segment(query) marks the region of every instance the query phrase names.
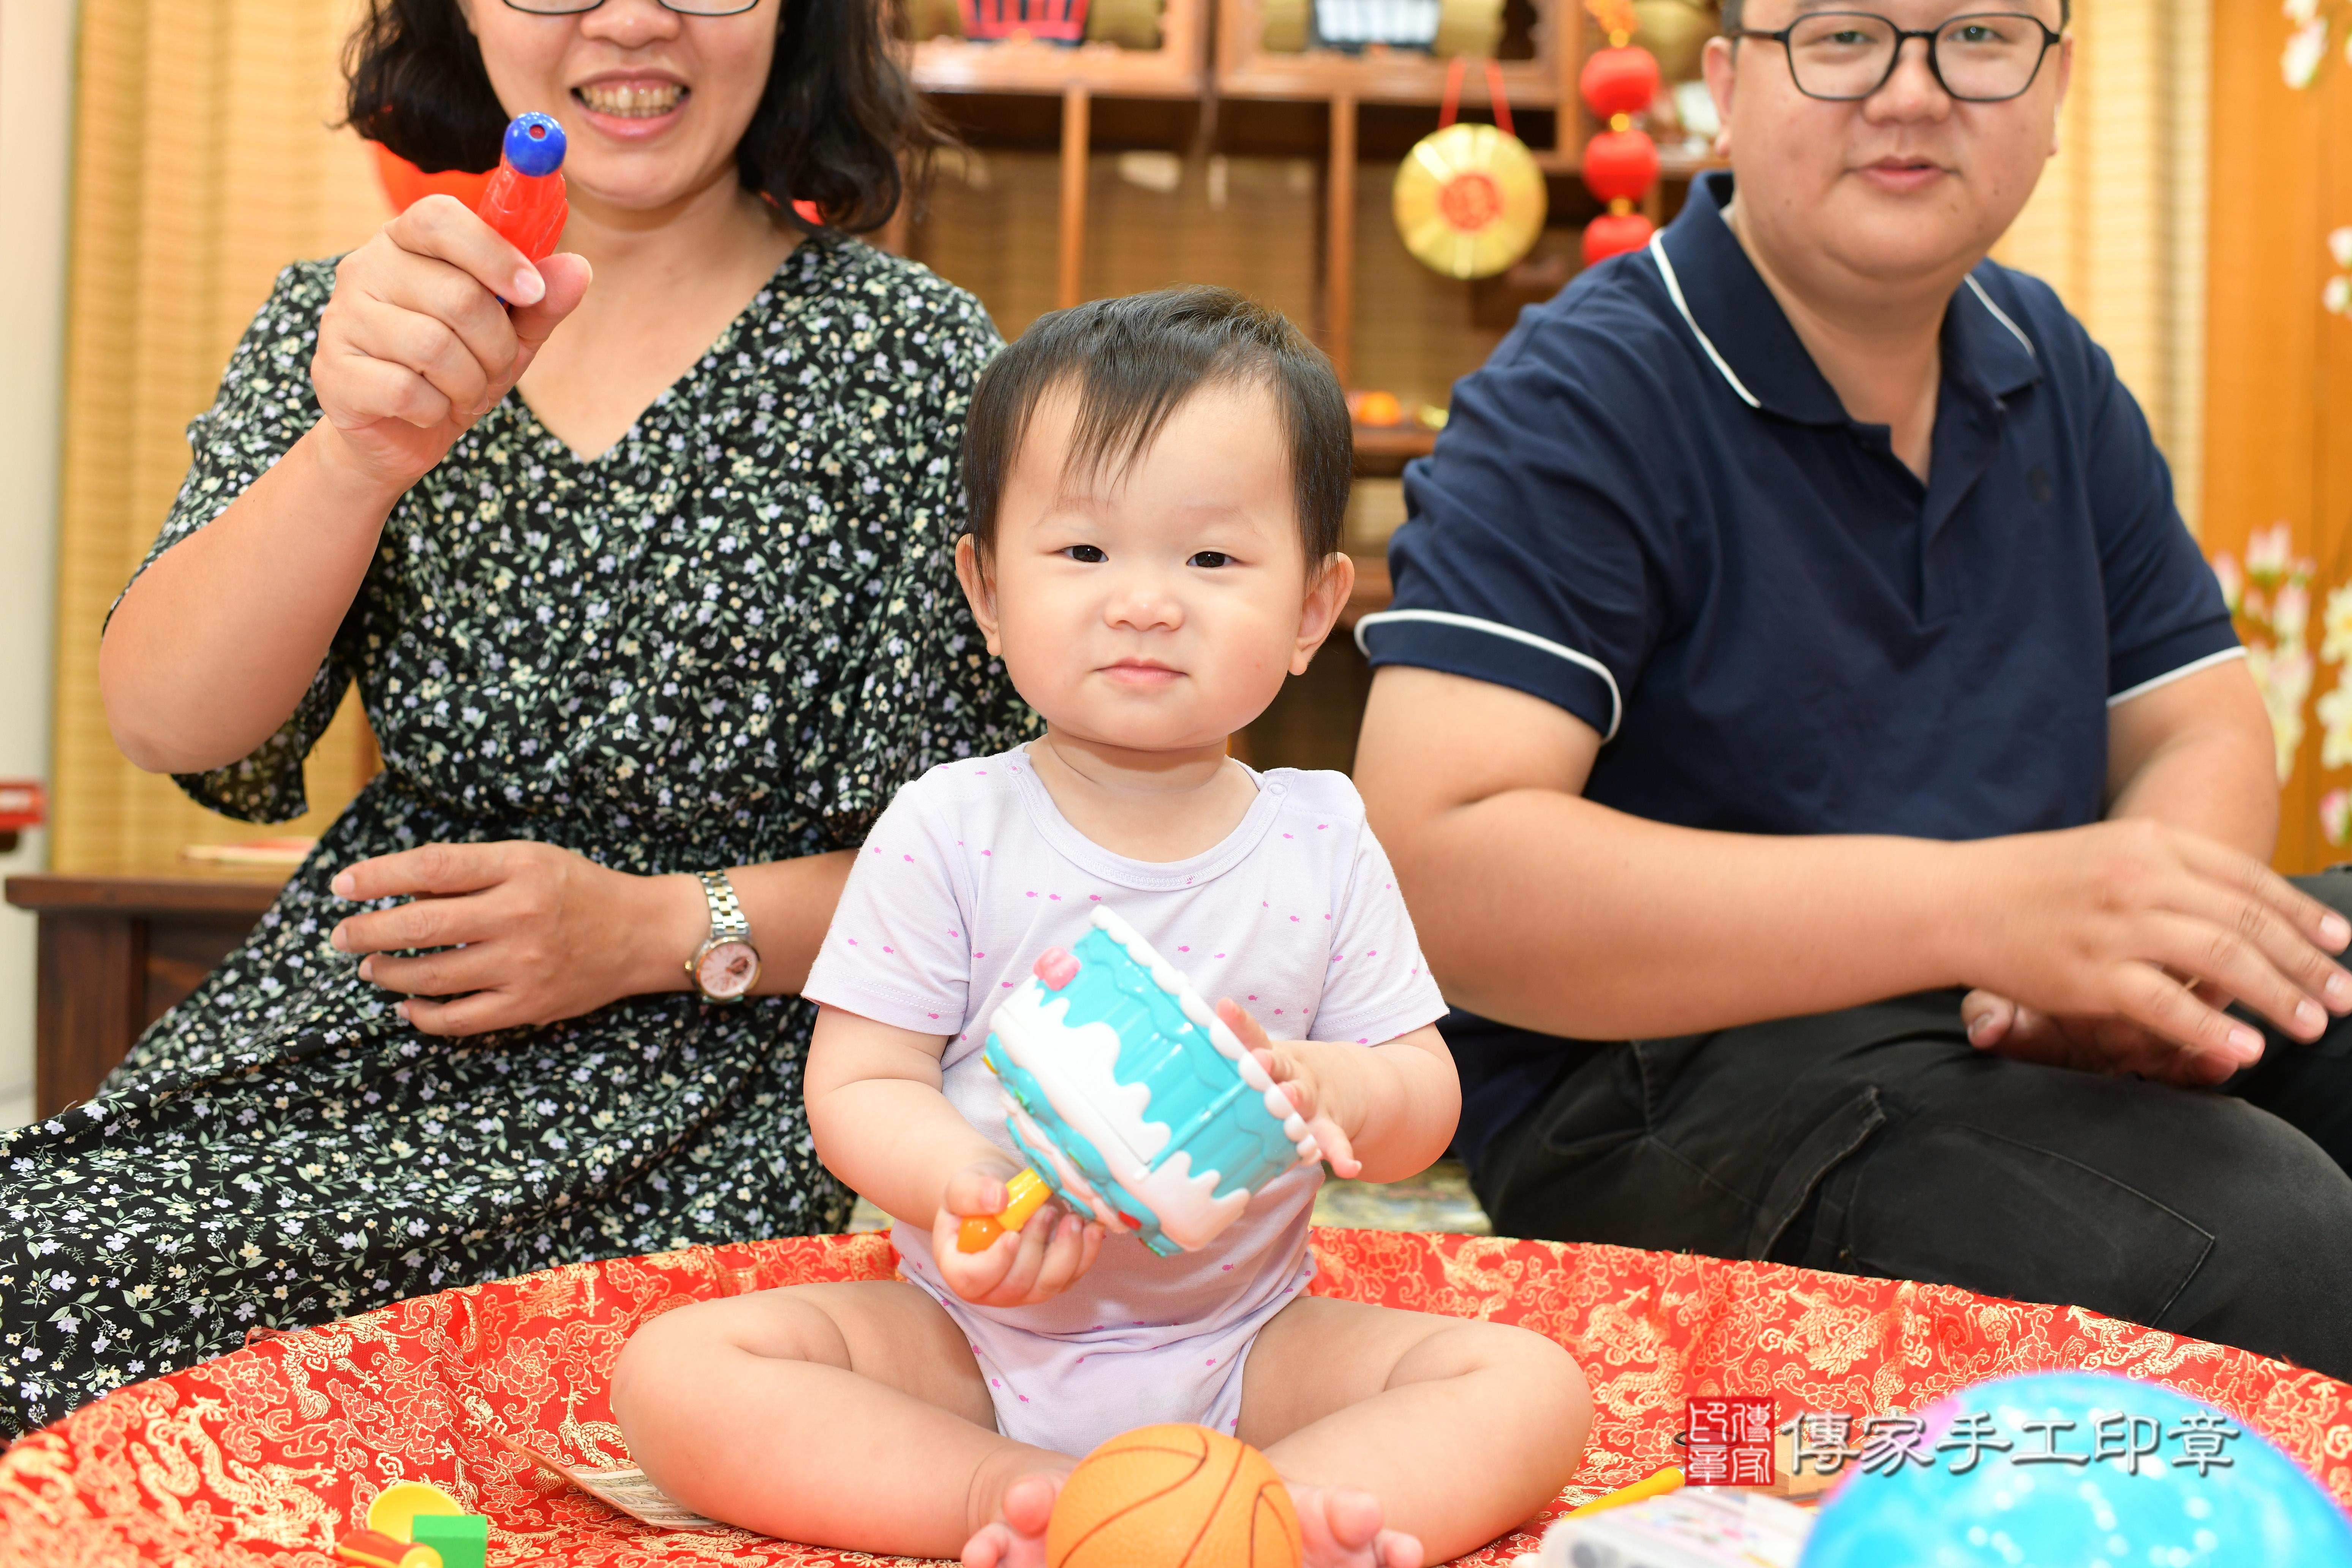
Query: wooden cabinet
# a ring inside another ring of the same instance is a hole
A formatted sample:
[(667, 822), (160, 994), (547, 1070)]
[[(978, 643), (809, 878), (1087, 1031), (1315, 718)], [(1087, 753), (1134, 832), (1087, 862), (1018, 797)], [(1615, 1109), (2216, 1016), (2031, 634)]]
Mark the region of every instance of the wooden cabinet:
[(283, 876), (176, 874), (152, 876), (27, 875), (6, 879), (5, 901), (37, 916), (36, 1113), (45, 1117), (89, 1097), (149, 1025), (189, 994), (248, 932), (278, 895)]

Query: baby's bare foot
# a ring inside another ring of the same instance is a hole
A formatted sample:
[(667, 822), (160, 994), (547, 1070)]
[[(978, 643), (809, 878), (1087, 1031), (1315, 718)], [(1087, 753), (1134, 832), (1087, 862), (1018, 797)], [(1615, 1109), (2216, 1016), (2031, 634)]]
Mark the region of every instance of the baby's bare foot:
[[(961, 1560), (964, 1568), (1045, 1568), (1046, 1530), (1064, 1477), (1058, 1473), (1030, 1474), (1012, 1482), (1005, 1489), (998, 1518), (976, 1531), (963, 1548)], [(1410, 1568), (1419, 1568), (1417, 1555)]]
[(1378, 1498), (1363, 1490), (1286, 1483), (1302, 1531), (1305, 1568), (1423, 1568), (1423, 1553), (1420, 1542), (1411, 1535), (1381, 1528), (1382, 1510)]

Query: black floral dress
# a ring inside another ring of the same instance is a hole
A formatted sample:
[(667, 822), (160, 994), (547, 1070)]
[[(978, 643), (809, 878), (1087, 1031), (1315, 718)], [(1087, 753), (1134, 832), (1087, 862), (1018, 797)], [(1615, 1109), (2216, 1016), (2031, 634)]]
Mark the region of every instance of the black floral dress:
[[(326, 937), (355, 907), (330, 894), (330, 878), (358, 859), (436, 841), (545, 840), (636, 874), (782, 860), (856, 845), (898, 784), (944, 759), (1015, 743), (1029, 721), (982, 645), (952, 578), (961, 426), (971, 384), (1001, 341), (976, 301), (920, 268), (850, 241), (806, 240), (707, 353), (602, 458), (580, 459), (509, 395), (393, 511), (365, 584), (298, 712), (248, 759), (181, 784), (200, 801), (248, 821), (284, 820), (305, 808), (300, 763), (356, 679), (387, 765), (330, 830), (247, 943), (139, 1043), (97, 1100), (0, 1140), (0, 1426), (28, 1430), (121, 1384), (172, 1371), (239, 1344), (250, 1326), (320, 1322), (407, 1296), (586, 1258), (840, 1228), (852, 1199), (815, 1160), (800, 1095), (813, 1009), (794, 997), (718, 1008), (688, 994), (642, 996), (556, 1026), (445, 1041), (410, 1029)], [(326, 261), (289, 268), (234, 354), (215, 406), (191, 427), (195, 460), (154, 552), (204, 527), (319, 417), (307, 368), (334, 275)]]

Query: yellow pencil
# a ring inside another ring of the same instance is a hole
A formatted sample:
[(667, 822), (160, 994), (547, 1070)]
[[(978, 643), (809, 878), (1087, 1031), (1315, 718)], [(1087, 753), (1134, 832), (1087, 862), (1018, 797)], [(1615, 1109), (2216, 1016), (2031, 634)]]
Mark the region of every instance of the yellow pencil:
[(1684, 1472), (1678, 1468), (1667, 1467), (1640, 1481), (1601, 1497), (1570, 1510), (1566, 1517), (1578, 1517), (1669, 1494), (1682, 1488), (1685, 1483)]

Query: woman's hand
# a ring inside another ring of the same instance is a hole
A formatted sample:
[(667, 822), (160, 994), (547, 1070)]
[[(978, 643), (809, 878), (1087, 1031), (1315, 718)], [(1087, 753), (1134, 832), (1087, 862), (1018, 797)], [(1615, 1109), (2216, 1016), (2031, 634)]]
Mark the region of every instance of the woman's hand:
[(2328, 955), (2345, 951), (2352, 925), (2258, 861), (2197, 834), (2144, 818), (1958, 846), (1973, 876), (1953, 930), (1969, 947), (1958, 967), (1980, 984), (1963, 1005), (1971, 1039), (1979, 1048), (2083, 1069), (2130, 1072), (2187, 1084), (2217, 1082), (2261, 1058), (2260, 1031), (2221, 1011), (2235, 997), (2295, 1040), (2315, 1040), (2333, 1016), (2352, 1012), (2352, 977)]
[(1274, 1043), (1255, 1017), (1239, 1004), (1227, 997), (1217, 1005), (1217, 1015), (1255, 1056), (1306, 1121), (1325, 1159), (1338, 1176), (1352, 1180), (1363, 1168), (1353, 1153), (1351, 1140), (1332, 1113), (1332, 1097), (1304, 1054), (1289, 1048), (1293, 1042)]
[[(532, 842), (434, 845), (360, 862), (335, 877), (334, 895), (361, 903), (406, 897), (411, 903), (348, 917), (330, 935), (337, 951), (361, 954), (360, 977), (408, 997), (397, 1009), (409, 1023), (430, 1035), (462, 1036), (576, 1017), (625, 996), (683, 988), (691, 931), (708, 928), (703, 896), (691, 877), (643, 878), (606, 868), (571, 850)], [(660, 935), (672, 932), (678, 951), (665, 964)], [(445, 949), (408, 958), (387, 954), (425, 949)]]
[(1100, 1222), (1082, 1220), (1057, 1202), (1048, 1202), (1033, 1214), (1019, 1233), (1002, 1233), (987, 1248), (972, 1254), (961, 1251), (958, 1234), (965, 1217), (997, 1215), (1007, 1203), (1005, 1182), (1015, 1171), (1002, 1158), (967, 1165), (950, 1178), (933, 1221), (933, 1257), (950, 1289), (967, 1300), (996, 1308), (1035, 1304), (1059, 1293), (1093, 1266), (1106, 1233)]
[(476, 214), (447, 195), (432, 195), (414, 204), (340, 263), (334, 293), (320, 320), (311, 371), (334, 460), (376, 485), (403, 490), (436, 465), (460, 435), (510, 390), (555, 327), (580, 303), (591, 279), (586, 260), (570, 254), (551, 256), (536, 267)]

